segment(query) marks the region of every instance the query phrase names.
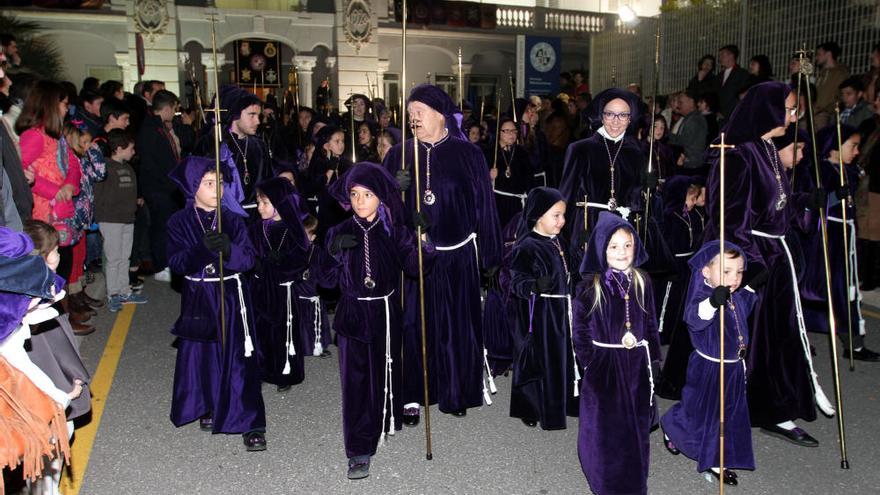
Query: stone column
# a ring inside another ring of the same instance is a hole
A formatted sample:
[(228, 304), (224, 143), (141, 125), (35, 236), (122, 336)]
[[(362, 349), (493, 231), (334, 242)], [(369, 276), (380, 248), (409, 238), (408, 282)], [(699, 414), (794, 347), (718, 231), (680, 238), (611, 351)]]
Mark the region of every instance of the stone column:
[(213, 54), (209, 52), (201, 54), (201, 64), (205, 67), (207, 80), (206, 85), (207, 90), (203, 97), (207, 106), (218, 89), (215, 86), (215, 74), (225, 63), (225, 54), (221, 53), (217, 53), (217, 63), (219, 67), (215, 67), (214, 62)]
[[(376, 96), (380, 98), (385, 99), (384, 86), (384, 77), (385, 73), (389, 70), (390, 65), (390, 61), (386, 59), (379, 59), (378, 62), (376, 74), (377, 76), (377, 85)], [(396, 103), (386, 101), (386, 106), (390, 106)]]
[(122, 72), (122, 79), (123, 86), (127, 91), (131, 91), (134, 85), (137, 81), (137, 69), (136, 62), (133, 67), (132, 67), (129, 55), (127, 52), (115, 52), (115, 58), (116, 64), (119, 66)]
[(301, 105), (313, 107), (313, 100), (314, 94), (313, 89), (313, 71), (317, 64), (317, 57), (308, 55), (297, 55), (293, 57), (292, 62), (296, 70), (299, 86), (299, 100)]

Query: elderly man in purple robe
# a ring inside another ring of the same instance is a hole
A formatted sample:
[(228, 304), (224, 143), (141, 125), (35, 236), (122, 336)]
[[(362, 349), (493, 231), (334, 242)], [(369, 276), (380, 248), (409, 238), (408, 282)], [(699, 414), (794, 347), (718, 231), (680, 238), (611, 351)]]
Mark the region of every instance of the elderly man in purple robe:
[[(408, 101), (408, 114), (417, 142), (409, 139), (391, 149), (385, 157), (384, 166), (397, 176), (402, 188), (412, 183), (415, 149), (418, 154), (419, 189), (408, 187), (405, 194), (405, 207), (410, 213), (416, 210), (416, 201), (421, 203), (421, 216), (406, 215), (406, 219), (426, 228), (437, 250), (433, 271), (425, 279), (425, 312), (430, 402), (437, 402), (441, 411), (462, 417), (469, 408), (491, 403), (490, 393), (494, 388), (486, 357), (481, 314), (481, 279), (485, 285), (495, 277), (501, 261), (501, 232), (488, 167), (480, 148), (467, 141), (461, 130), (461, 113), (449, 96), (437, 87), (425, 84), (414, 88)], [(415, 426), (419, 419), (419, 404), (423, 402), (421, 338), (419, 320), (418, 285), (410, 281), (405, 290), (404, 363), (404, 423)], [(405, 146), (406, 162), (401, 170), (401, 149)]]

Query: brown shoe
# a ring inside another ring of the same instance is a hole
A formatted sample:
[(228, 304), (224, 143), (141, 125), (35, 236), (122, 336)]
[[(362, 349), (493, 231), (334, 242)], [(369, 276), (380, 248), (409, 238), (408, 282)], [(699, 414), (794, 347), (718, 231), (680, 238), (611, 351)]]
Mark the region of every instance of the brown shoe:
[(94, 308), (100, 308), (106, 305), (103, 300), (97, 299), (90, 297), (84, 290), (80, 293), (83, 294), (83, 299), (86, 303), (88, 305)]
[(91, 325), (87, 325), (80, 323), (78, 323), (71, 321), (72, 330), (75, 335), (82, 336), (89, 335), (95, 331), (95, 327)]
[(71, 311), (67, 314), (72, 325), (73, 324), (83, 324), (89, 321), (91, 317), (88, 313), (84, 313)]

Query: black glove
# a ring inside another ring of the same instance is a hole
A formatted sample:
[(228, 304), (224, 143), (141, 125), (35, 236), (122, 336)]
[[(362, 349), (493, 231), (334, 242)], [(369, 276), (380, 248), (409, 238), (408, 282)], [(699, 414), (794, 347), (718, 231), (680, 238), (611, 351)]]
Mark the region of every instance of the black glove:
[(229, 258), (231, 251), (231, 241), (228, 235), (223, 233), (219, 233), (215, 231), (209, 231), (204, 234), (203, 239), (203, 245), (211, 251), (221, 253), (225, 258)]
[(658, 175), (656, 170), (650, 172), (646, 172), (643, 177), (643, 181), (642, 186), (647, 189), (656, 189), (658, 182)]
[(409, 189), (411, 185), (412, 180), (409, 171), (400, 169), (395, 174), (395, 178), (397, 182), (400, 191), (405, 191)]
[(731, 292), (729, 286), (720, 285), (714, 289), (710, 298), (709, 297), (710, 303), (713, 307), (717, 308), (725, 304), (729, 300)]
[(481, 271), (481, 287), (488, 289), (492, 284), (496, 277), (499, 270), (499, 266), (494, 266), (485, 269)]
[(431, 227), (431, 223), (427, 216), (425, 212), (421, 211), (419, 212), (413, 212), (413, 223), (416, 228), (421, 228), (422, 232), (428, 232)]
[(355, 235), (351, 234), (341, 234), (333, 238), (329, 251), (331, 255), (336, 255), (342, 251), (342, 250), (351, 249), (359, 245), (359, 241)]
[(586, 244), (589, 240), (590, 234), (590, 232), (586, 230), (581, 230), (578, 234), (577, 239), (577, 243), (578, 245), (582, 245)]
[(835, 187), (835, 193), (839, 201), (840, 200), (845, 200), (850, 201), (851, 191), (848, 185), (843, 185)]
[(751, 274), (747, 282), (742, 285), (747, 285), (753, 289), (757, 289), (761, 287), (766, 283), (769, 277), (769, 273), (766, 269), (761, 269), (758, 272)]
[(537, 294), (546, 294), (550, 293), (555, 286), (555, 281), (553, 275), (546, 275), (535, 280), (534, 287), (534, 292)]
[(814, 189), (810, 194), (808, 202), (808, 206), (810, 210), (817, 211), (821, 208), (825, 208), (827, 204), (827, 193), (824, 188), (820, 188)]

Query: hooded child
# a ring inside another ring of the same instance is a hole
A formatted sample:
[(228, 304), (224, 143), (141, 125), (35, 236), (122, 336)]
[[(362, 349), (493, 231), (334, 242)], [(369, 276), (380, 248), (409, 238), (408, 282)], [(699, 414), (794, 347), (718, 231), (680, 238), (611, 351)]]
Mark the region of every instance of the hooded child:
[[(250, 330), (253, 325), (250, 296), (242, 276), (254, 266), (254, 249), (248, 237), (243, 215), (235, 213), (236, 201), (229, 195), (223, 194), (221, 199), (217, 197), (217, 180), (232, 183), (233, 171), (225, 162), (221, 162), (221, 177), (217, 178), (214, 160), (192, 155), (179, 164), (170, 174), (187, 199), (185, 208), (174, 214), (168, 222), (168, 239), (169, 265), (172, 271), (184, 277), (182, 290), (181, 313), (172, 328), (177, 354), (170, 420), (178, 427), (198, 419), (201, 430), (214, 433), (242, 434), (247, 451), (265, 450), (265, 414), (258, 363), (254, 351), (254, 340)], [(220, 320), (220, 283), (224, 284), (224, 321)], [(223, 279), (219, 270), (219, 253), (223, 255)], [(220, 217), (223, 224), (218, 225), (218, 208), (222, 208)]]
[(750, 288), (741, 286), (747, 262), (744, 252), (737, 246), (726, 242), (724, 272), (722, 277), (719, 253), (721, 241), (709, 241), (688, 262), (691, 272), (684, 315), (694, 348), (687, 366), (687, 377), (682, 393), (681, 401), (672, 406), (661, 419), (666, 449), (674, 455), (682, 453), (697, 462), (697, 471), (719, 478), (719, 417), (720, 317), (719, 307), (725, 306), (725, 352), (723, 357), (725, 372), (725, 462), (724, 484), (738, 485), (738, 478), (734, 469), (755, 470), (748, 408), (745, 358), (749, 342), (749, 317), (758, 297)]
[(564, 225), (566, 204), (557, 190), (539, 186), (530, 192), (520, 224), (511, 267), (512, 306), (517, 315), (514, 333), (516, 345), (514, 355), (510, 410), (510, 416), (518, 418), (530, 428), (540, 423), (542, 430), (566, 429), (566, 415), (577, 416), (580, 375), (572, 343), (572, 279), (569, 267), (570, 263), (560, 233)]
[(573, 340), (578, 361), (584, 368), (580, 396), (578, 451), (582, 469), (592, 491), (598, 494), (646, 494), (650, 455), (649, 437), (651, 428), (656, 420), (656, 404), (654, 400), (654, 372), (660, 360), (660, 345), (651, 279), (637, 267), (647, 262), (647, 254), (634, 228), (617, 214), (601, 212), (591, 234), (588, 250), (580, 266), (582, 278), (574, 304), (574, 329)]

